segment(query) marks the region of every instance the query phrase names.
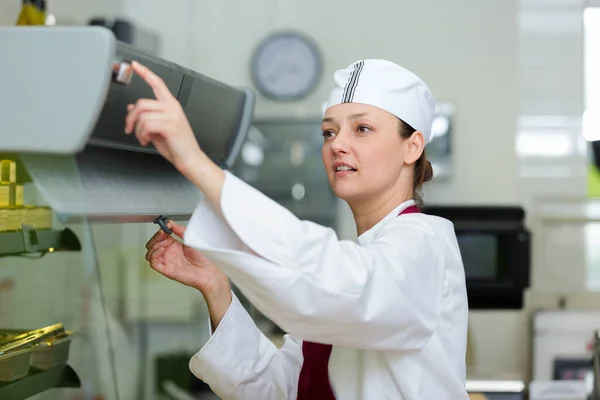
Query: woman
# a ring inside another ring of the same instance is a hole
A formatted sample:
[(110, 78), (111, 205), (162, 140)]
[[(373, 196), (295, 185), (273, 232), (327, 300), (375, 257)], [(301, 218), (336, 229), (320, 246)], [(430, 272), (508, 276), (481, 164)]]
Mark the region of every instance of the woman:
[[(151, 143), (206, 195), (195, 211), (186, 229), (171, 222), (171, 230), (185, 240), (185, 246), (160, 231), (147, 243), (147, 259), (155, 270), (170, 278), (198, 289), (207, 301), (211, 324), (211, 337), (190, 362), (191, 371), (223, 399), (396, 399), (459, 400), (468, 398), (465, 388), (465, 359), (468, 310), (463, 265), (452, 224), (444, 219), (422, 214), (418, 210), (420, 186), (433, 175), (423, 150), (430, 139), (435, 102), (427, 87), (417, 76), (393, 63), (382, 60), (362, 60), (334, 73), (334, 84), (322, 124), (323, 139), (322, 158), (333, 192), (348, 203), (356, 220), (358, 242), (340, 241), (333, 230), (296, 218), (293, 214), (213, 163), (200, 149), (180, 106), (160, 78), (136, 62), (134, 69), (152, 88), (157, 100), (142, 100), (129, 107), (125, 132), (134, 133), (143, 145)], [(260, 332), (232, 292), (227, 277), (241, 290), (251, 303), (286, 332), (285, 342), (279, 350)]]

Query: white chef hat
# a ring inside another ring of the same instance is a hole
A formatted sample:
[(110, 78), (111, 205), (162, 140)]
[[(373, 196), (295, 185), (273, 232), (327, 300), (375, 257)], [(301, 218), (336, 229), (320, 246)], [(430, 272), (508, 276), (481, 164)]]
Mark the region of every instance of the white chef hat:
[(426, 144), (431, 140), (431, 131), (435, 110), (435, 99), (426, 84), (412, 72), (390, 61), (377, 59), (368, 59), (355, 62), (344, 69), (337, 70), (334, 74), (335, 87), (331, 92), (328, 102), (324, 106), (323, 112), (333, 106), (343, 103), (360, 103), (378, 107), (396, 116), (423, 134)]

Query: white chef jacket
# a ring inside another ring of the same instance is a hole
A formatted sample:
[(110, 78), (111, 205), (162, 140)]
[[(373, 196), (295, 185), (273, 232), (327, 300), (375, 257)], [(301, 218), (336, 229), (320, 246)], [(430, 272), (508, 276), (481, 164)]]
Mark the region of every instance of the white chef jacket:
[(329, 364), (329, 378), (337, 400), (457, 400), (468, 399), (465, 387), (465, 363), (468, 309), (464, 270), (453, 225), (445, 219), (418, 213), (397, 215), (415, 201), (403, 202), (372, 228), (358, 237), (358, 242), (339, 240), (334, 230), (298, 218), (286, 209), (227, 171), (221, 201), (222, 216), (203, 200), (194, 212), (185, 232), (185, 243), (200, 250), (223, 270), (254, 306), (286, 332), (284, 345), (278, 349), (257, 327), (235, 296), (223, 319), (205, 344), (190, 360), (190, 370), (223, 399), (273, 400), (296, 399), (298, 380), (303, 360), (302, 340), (334, 345)]

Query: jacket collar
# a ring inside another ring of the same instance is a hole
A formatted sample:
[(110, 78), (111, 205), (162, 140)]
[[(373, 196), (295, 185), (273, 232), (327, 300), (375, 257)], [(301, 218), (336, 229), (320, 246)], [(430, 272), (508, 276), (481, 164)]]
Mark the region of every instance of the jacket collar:
[(362, 234), (357, 238), (358, 243), (362, 245), (369, 243), (373, 240), (385, 225), (391, 220), (399, 215), (403, 211), (407, 208), (416, 204), (415, 200), (407, 200), (395, 208), (388, 214), (370, 229)]

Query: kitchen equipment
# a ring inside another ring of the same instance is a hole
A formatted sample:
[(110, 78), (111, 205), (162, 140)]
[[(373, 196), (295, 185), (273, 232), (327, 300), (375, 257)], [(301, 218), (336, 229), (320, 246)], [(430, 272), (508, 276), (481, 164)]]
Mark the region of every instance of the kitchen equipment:
[(454, 225), (465, 269), (467, 289), (470, 309), (521, 309), (523, 305), (523, 293), (529, 285), (530, 273), (530, 232), (525, 226), (525, 213), (522, 207), (497, 206), (427, 206), (423, 211), (428, 214), (439, 216), (450, 220)]
[[(248, 90), (235, 88), (116, 40), (113, 32), (102, 26), (54, 26), (50, 27), (0, 27), (0, 54), (10, 63), (0, 63), (0, 103), (3, 109), (0, 148), (18, 161), (18, 170), (26, 172), (47, 204), (63, 224), (82, 220), (125, 223), (153, 221), (162, 214), (177, 220), (188, 220), (201, 198), (199, 191), (150, 145), (142, 146), (134, 135), (125, 135), (124, 128), (127, 106), (145, 98), (154, 98), (153, 91), (145, 81), (133, 72), (132, 61), (138, 61), (160, 76), (181, 105), (201, 147), (208, 157), (224, 169), (232, 167), (249, 129), (254, 108), (254, 94)], [(35, 96), (23, 88), (22, 82), (28, 82), (27, 87), (35, 88)], [(23, 117), (23, 110), (27, 110), (27, 118)]]
[(600, 329), (600, 312), (592, 311), (558, 310), (540, 310), (533, 315), (533, 368), (532, 381), (570, 380), (584, 380), (587, 374), (591, 373), (592, 369), (591, 361), (594, 356), (595, 337), (594, 332)]
[(591, 396), (591, 400), (600, 400), (600, 331), (596, 330), (594, 333), (594, 352), (592, 361), (593, 381), (593, 387)]

